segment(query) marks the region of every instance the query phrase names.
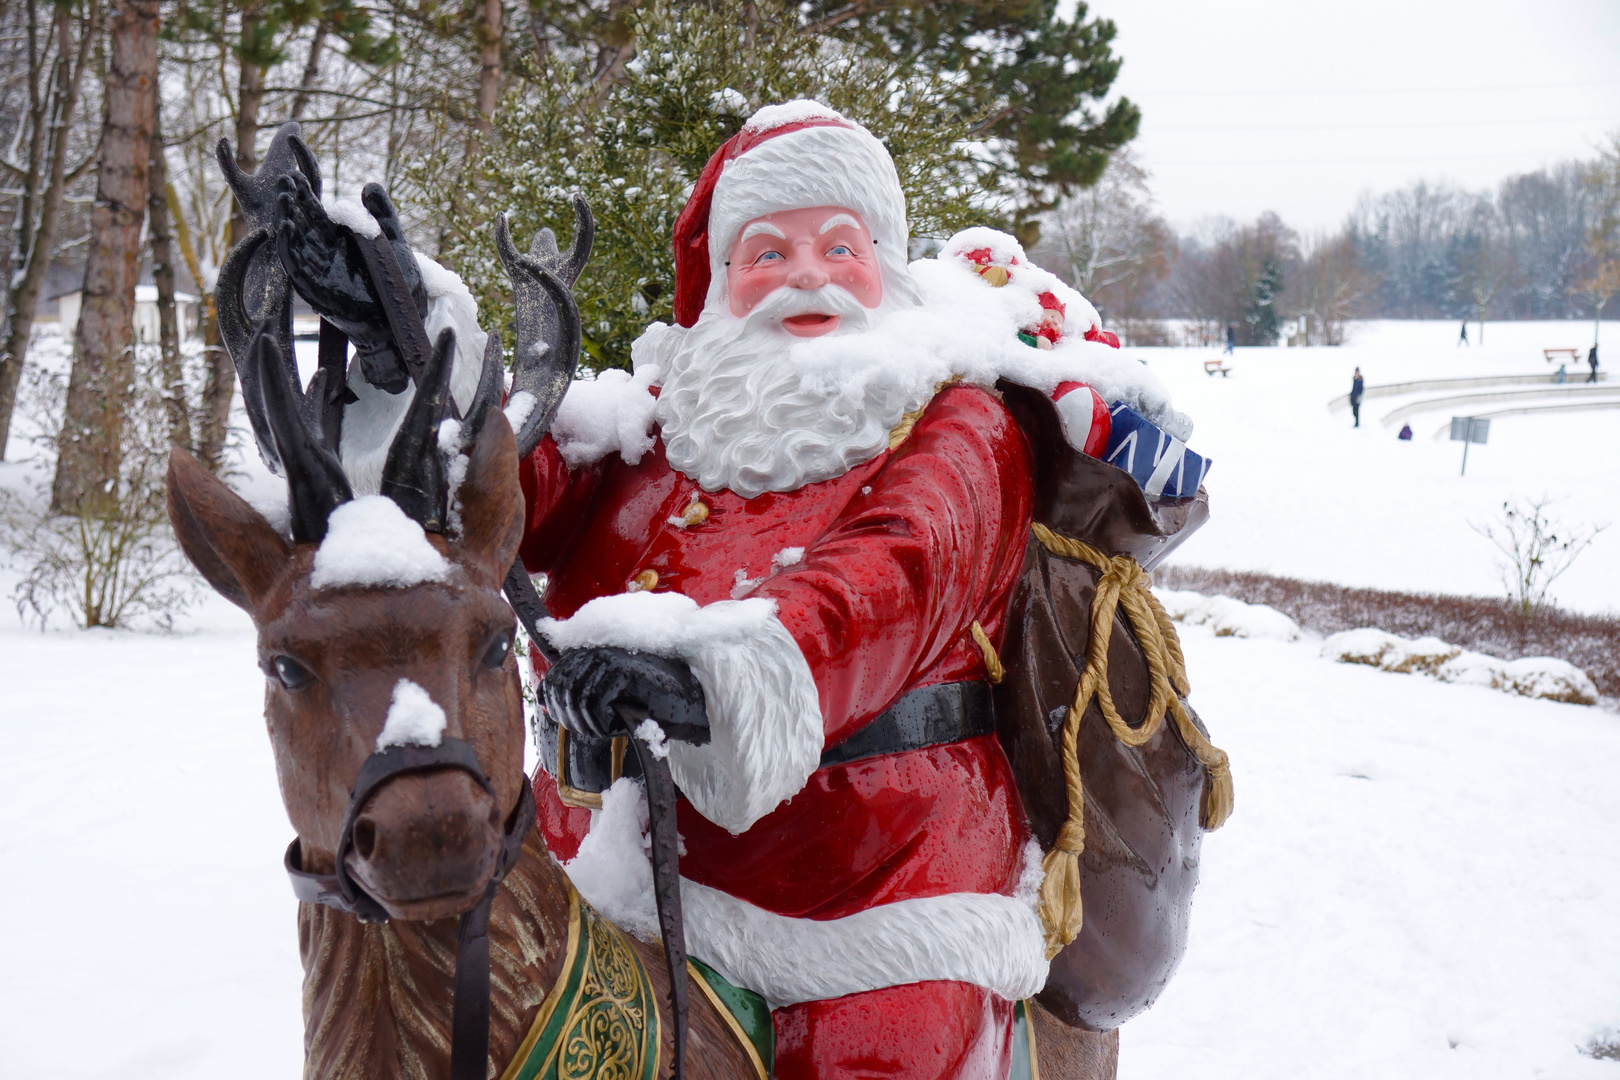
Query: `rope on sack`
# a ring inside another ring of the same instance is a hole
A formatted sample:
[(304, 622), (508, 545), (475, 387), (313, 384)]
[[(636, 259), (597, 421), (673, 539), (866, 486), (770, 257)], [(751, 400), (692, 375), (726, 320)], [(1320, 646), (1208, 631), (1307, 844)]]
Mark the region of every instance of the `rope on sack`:
[[(1083, 793), (1077, 743), (1081, 718), (1094, 696), (1113, 734), (1126, 746), (1139, 747), (1157, 734), (1167, 714), (1174, 717), (1178, 731), (1206, 774), (1199, 822), (1206, 831), (1221, 827), (1233, 810), (1234, 796), (1228, 757), (1199, 730), (1181, 699), (1190, 691), (1181, 648), (1169, 615), (1151, 591), (1151, 579), (1131, 555), (1111, 557), (1076, 539), (1062, 536), (1035, 522), (1033, 533), (1050, 554), (1086, 563), (1101, 571), (1091, 609), (1091, 624), (1086, 663), (1063, 727), (1061, 751), (1069, 813), (1051, 850), (1045, 855), (1039, 907), (1049, 960), (1078, 935), (1082, 925), (1079, 859), (1085, 844)], [(1116, 611), (1122, 605), (1148, 665), (1151, 696), (1142, 726), (1133, 729), (1116, 711), (1107, 677), (1107, 657)]]

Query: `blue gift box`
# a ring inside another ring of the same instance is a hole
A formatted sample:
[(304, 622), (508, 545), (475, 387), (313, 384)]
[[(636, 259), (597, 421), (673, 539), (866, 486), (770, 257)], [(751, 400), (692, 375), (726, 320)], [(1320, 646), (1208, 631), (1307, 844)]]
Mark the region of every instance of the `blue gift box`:
[(1190, 497), (1195, 495), (1211, 465), (1210, 460), (1188, 449), (1185, 443), (1173, 437), (1123, 403), (1116, 403), (1111, 410), (1111, 429), (1103, 460), (1130, 473), (1149, 497), (1160, 498)]

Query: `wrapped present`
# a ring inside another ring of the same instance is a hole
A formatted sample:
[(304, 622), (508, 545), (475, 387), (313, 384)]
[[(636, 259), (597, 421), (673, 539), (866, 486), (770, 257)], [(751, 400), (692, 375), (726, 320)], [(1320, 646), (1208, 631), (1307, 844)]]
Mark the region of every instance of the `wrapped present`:
[(1173, 437), (1125, 404), (1117, 402), (1111, 410), (1108, 444), (1102, 459), (1131, 474), (1149, 498), (1187, 498), (1195, 495), (1211, 465), (1208, 459), (1192, 451), (1180, 440)]

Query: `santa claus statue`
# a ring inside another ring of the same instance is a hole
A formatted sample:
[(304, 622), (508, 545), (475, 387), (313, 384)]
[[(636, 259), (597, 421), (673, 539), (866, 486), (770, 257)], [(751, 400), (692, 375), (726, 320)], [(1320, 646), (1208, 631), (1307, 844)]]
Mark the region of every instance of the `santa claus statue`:
[(871, 133), (824, 107), (803, 101), (761, 110), (709, 160), (675, 226), (675, 326), (654, 325), (634, 346), (635, 375), (612, 372), (571, 389), (548, 436), (522, 468), (529, 513), (522, 561), (547, 580), (545, 633), (562, 657), (542, 675), (541, 698), (562, 745), (545, 756), (559, 783), (538, 785), (540, 831), (589, 901), (626, 927), (653, 929), (635, 795), (614, 779), (620, 705), (709, 729), (707, 744), (667, 743), (668, 761), (684, 798), (678, 812), (688, 952), (735, 985), (761, 994), (773, 1010), (777, 1077), (1006, 1077), (1013, 1057), (1015, 1003), (1042, 990), (1049, 954), (1034, 901), (1042, 866), (991, 714), (989, 676), (1032, 521), (1033, 448), (992, 386), (1011, 373), (1055, 396), (1071, 444), (1099, 456), (1108, 445), (1109, 413), (1093, 388), (1051, 364), (1062, 336), (1115, 356), (1088, 304), (1024, 261), (1009, 237), (977, 229), (950, 243), (926, 283), (908, 267), (906, 206), (892, 158)]

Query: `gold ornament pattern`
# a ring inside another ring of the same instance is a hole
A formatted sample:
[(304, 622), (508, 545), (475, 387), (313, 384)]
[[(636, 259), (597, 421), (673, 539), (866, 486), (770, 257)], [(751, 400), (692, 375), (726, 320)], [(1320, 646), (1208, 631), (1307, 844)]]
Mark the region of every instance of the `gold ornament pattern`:
[(568, 950), (559, 976), (502, 1080), (656, 1080), (659, 1062), (661, 1020), (647, 972), (622, 931), (595, 912), (570, 886), (570, 920)]

